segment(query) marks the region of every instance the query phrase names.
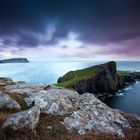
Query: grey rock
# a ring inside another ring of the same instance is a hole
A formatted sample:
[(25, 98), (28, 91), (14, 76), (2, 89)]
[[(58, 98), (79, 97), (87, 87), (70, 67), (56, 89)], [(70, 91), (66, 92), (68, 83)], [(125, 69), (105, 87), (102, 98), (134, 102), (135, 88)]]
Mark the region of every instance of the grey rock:
[(21, 108), (19, 104), (17, 103), (19, 102), (17, 102), (10, 97), (9, 95), (2, 93), (0, 93), (0, 109), (7, 109), (16, 110), (20, 110)]
[(14, 85), (9, 85), (4, 88), (10, 93), (17, 93), (25, 95), (28, 95), (33, 94), (39, 92), (39, 91), (45, 89), (43, 88), (47, 86), (44, 84), (33, 84), (27, 83), (21, 82), (23, 83), (18, 82)]
[(80, 134), (84, 134), (88, 132), (94, 132), (105, 133), (115, 135), (122, 137), (124, 136), (123, 128), (131, 128), (129, 124), (125, 118), (117, 111), (110, 108), (95, 97), (93, 94), (86, 93), (82, 95), (81, 95), (77, 104), (77, 110), (75, 111), (70, 115), (65, 118), (63, 124), (68, 128), (66, 129), (75, 130)]
[(25, 111), (20, 112), (10, 115), (4, 123), (3, 128), (9, 128), (16, 131), (16, 130), (21, 129), (31, 129), (31, 130), (35, 128), (36, 127), (39, 120), (40, 112), (40, 108), (36, 106), (34, 107), (32, 107), (32, 108)]
[(79, 97), (79, 94), (77, 92), (65, 89), (60, 89), (56, 87), (54, 87), (47, 90), (41, 90), (38, 92), (31, 95), (26, 98), (25, 97), (25, 101), (29, 107), (33, 103), (41, 108), (41, 112), (48, 113), (46, 114), (60, 115), (64, 115), (69, 113), (75, 110), (76, 106), (76, 103)]

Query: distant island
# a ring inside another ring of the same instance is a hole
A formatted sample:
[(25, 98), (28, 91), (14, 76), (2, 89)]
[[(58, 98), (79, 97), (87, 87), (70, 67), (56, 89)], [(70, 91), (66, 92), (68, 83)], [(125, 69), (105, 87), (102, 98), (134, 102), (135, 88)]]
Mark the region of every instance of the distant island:
[(30, 61), (26, 58), (12, 58), (10, 59), (6, 59), (0, 60), (0, 63), (28, 63)]

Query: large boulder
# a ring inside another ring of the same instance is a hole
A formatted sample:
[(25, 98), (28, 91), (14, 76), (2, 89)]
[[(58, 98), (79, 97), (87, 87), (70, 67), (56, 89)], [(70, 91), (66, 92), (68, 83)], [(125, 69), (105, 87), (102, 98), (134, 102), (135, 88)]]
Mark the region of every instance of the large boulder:
[(125, 118), (116, 110), (114, 110), (109, 107), (96, 98), (93, 94), (86, 93), (81, 95), (77, 104), (77, 110), (65, 118), (63, 123), (67, 128), (68, 129), (77, 131), (80, 134), (84, 134), (88, 132), (92, 132), (105, 133), (123, 137), (124, 135), (123, 129), (127, 128), (131, 128), (129, 124)]
[(36, 105), (40, 107), (42, 112), (49, 114), (56, 115), (64, 115), (69, 113), (75, 110), (75, 106), (77, 101), (79, 97), (79, 94), (76, 92), (71, 90), (56, 88), (58, 87), (53, 87), (46, 90), (41, 90), (38, 92), (31, 95), (26, 98), (25, 97), (25, 101), (29, 106), (32, 105)]
[(20, 110), (21, 108), (19, 104), (17, 104), (19, 103), (14, 100), (8, 95), (3, 93), (0, 93), (0, 109), (5, 109), (16, 110)]
[(36, 106), (34, 107), (32, 107), (32, 108), (25, 111), (20, 112), (10, 115), (4, 123), (3, 128), (9, 128), (16, 131), (16, 130), (23, 129), (31, 129), (31, 130), (35, 128), (36, 127), (39, 120), (40, 112), (40, 108)]

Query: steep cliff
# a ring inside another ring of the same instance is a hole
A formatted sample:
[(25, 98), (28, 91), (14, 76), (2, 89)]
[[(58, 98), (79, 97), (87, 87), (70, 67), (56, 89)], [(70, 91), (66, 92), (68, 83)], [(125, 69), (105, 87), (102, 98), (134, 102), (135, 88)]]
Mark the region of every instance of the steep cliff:
[(61, 86), (74, 89), (80, 93), (88, 92), (97, 93), (113, 93), (124, 87), (125, 87), (126, 83), (129, 82), (135, 82), (136, 77), (137, 78), (140, 78), (140, 73), (136, 73), (124, 72), (121, 71), (117, 72), (116, 63), (117, 62), (112, 61), (105, 64), (103, 64), (91, 67), (81, 70), (73, 71), (69, 72), (62, 77), (61, 76), (58, 80), (58, 86)]

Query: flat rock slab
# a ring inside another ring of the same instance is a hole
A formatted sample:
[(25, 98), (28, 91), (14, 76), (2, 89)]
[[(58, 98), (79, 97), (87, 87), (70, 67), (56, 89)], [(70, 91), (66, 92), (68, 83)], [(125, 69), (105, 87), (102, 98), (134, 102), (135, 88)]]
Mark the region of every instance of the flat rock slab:
[(3, 128), (10, 128), (14, 130), (22, 129), (26, 128), (27, 129), (31, 129), (31, 130), (35, 128), (36, 127), (39, 120), (40, 112), (40, 108), (36, 106), (34, 107), (32, 107), (32, 108), (25, 111), (20, 112), (10, 115), (4, 123)]
[(110, 108), (95, 97), (93, 94), (86, 93), (82, 95), (81, 94), (77, 107), (77, 111), (75, 111), (70, 115), (65, 118), (63, 123), (67, 128), (68, 129), (77, 131), (80, 134), (84, 134), (88, 132), (94, 132), (105, 133), (119, 136), (123, 137), (124, 135), (123, 128), (131, 128), (129, 124), (125, 118), (117, 111)]
[(16, 110), (20, 110), (21, 108), (19, 104), (17, 104), (19, 103), (14, 100), (8, 95), (0, 92), (0, 109), (5, 109)]

